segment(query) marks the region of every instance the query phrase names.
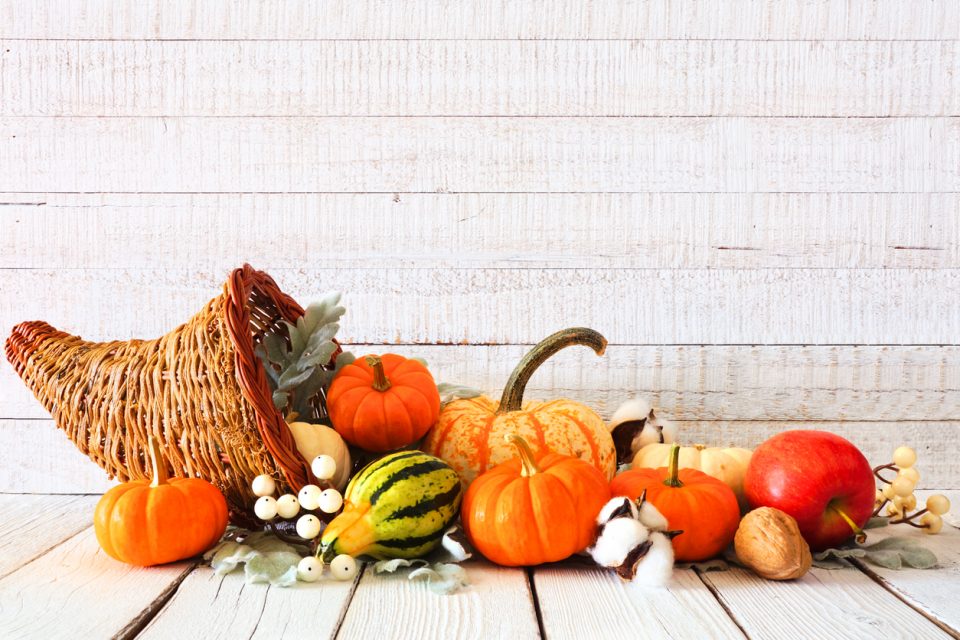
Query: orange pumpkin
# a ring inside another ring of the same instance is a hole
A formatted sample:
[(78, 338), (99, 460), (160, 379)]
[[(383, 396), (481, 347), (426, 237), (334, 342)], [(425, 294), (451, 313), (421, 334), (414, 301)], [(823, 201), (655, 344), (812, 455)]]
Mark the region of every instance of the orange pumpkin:
[(161, 457), (157, 443), (150, 437), (148, 445), (153, 471), (153, 480), (133, 480), (111, 488), (98, 502), (94, 517), (94, 524), (97, 540), (105, 552), (116, 560), (139, 566), (149, 566), (168, 563), (198, 555), (217, 543), (225, 531), (228, 521), (228, 511), (225, 498), (215, 486), (200, 478), (167, 478), (167, 469)]
[(327, 398), (327, 406), (333, 427), (350, 443), (367, 451), (381, 452), (394, 450), (415, 443), (437, 422), (440, 406), (440, 397), (433, 377), (421, 362), (393, 354), (372, 355), (359, 358), (353, 363), (342, 368), (331, 383)]
[(476, 479), (467, 490), (461, 509), (464, 530), (471, 544), (491, 561), (504, 566), (529, 566), (561, 560), (586, 548), (595, 539), (597, 515), (610, 496), (607, 480), (594, 466), (577, 458), (550, 453), (536, 459), (528, 444), (520, 436), (512, 435), (509, 441), (519, 450), (519, 457), (499, 465)]
[(633, 469), (619, 474), (610, 484), (612, 495), (637, 499), (646, 491), (646, 498), (665, 516), (672, 530), (682, 530), (682, 534), (672, 539), (676, 561), (693, 562), (708, 559), (724, 551), (733, 540), (740, 521), (740, 511), (735, 493), (724, 482), (695, 469), (679, 469), (679, 445), (673, 444), (669, 467)]
[(572, 328), (555, 333), (538, 344), (524, 357), (511, 374), (499, 402), (485, 396), (452, 401), (444, 406), (437, 425), (429, 434), (422, 447), (424, 451), (444, 460), (456, 470), (467, 485), (489, 469), (512, 458), (515, 454), (505, 438), (511, 435), (521, 435), (538, 455), (551, 452), (577, 457), (594, 465), (609, 481), (616, 471), (616, 453), (612, 437), (602, 418), (586, 405), (567, 399), (522, 402), (523, 391), (530, 377), (545, 360), (561, 349), (574, 344), (590, 346), (599, 355), (603, 355), (607, 342), (598, 332), (583, 328)]

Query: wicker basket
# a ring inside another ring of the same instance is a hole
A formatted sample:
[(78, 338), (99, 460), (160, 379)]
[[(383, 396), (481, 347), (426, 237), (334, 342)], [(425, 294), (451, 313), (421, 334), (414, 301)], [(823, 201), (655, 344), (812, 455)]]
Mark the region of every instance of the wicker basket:
[(123, 481), (151, 476), (147, 444), (150, 435), (158, 441), (174, 475), (200, 477), (217, 485), (225, 494), (235, 520), (242, 520), (253, 498), (249, 483), (257, 474), (268, 473), (295, 490), (314, 480), (308, 464), (300, 456), (282, 415), (274, 407), (266, 376), (253, 349), (268, 332), (287, 332), (281, 320), (294, 321), (304, 310), (266, 274), (247, 265), (232, 272), (221, 293), (189, 321), (159, 339), (104, 342), (88, 342), (38, 321), (17, 325), (6, 343), (6, 357), (67, 436), (109, 475)]

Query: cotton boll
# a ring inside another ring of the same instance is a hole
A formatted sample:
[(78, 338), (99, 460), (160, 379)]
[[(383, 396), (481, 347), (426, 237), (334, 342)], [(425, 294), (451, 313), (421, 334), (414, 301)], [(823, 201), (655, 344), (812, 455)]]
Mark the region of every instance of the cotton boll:
[(630, 518), (615, 518), (604, 525), (601, 533), (593, 547), (588, 550), (594, 561), (599, 565), (607, 567), (616, 567), (622, 564), (630, 551), (647, 541), (649, 534), (648, 529), (638, 521)]
[(677, 428), (675, 424), (658, 413), (659, 409), (651, 409), (641, 432), (634, 441), (635, 452), (647, 444), (658, 443), (672, 443), (676, 440)]
[(635, 574), (632, 580), (634, 584), (651, 587), (663, 587), (668, 584), (672, 576), (674, 561), (674, 554), (671, 540), (665, 534), (658, 532), (652, 532), (650, 536), (651, 547), (635, 567)]
[(596, 520), (598, 525), (603, 525), (615, 518), (624, 517), (628, 517), (634, 519), (638, 519), (638, 509), (636, 503), (625, 497), (616, 497), (607, 502), (601, 510)]
[(646, 419), (651, 410), (651, 406), (646, 400), (639, 398), (636, 398), (626, 401), (621, 404), (614, 413), (609, 423), (610, 430), (614, 429), (620, 424), (629, 421)]
[(655, 506), (650, 501), (644, 501), (640, 506), (638, 520), (652, 531), (664, 531), (668, 529), (669, 525), (667, 520)]

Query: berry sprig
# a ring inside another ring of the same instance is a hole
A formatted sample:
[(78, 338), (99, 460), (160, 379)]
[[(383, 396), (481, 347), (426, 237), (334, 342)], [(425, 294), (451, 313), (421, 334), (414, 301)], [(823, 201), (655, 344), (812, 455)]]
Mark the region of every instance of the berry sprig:
[[(911, 513), (918, 506), (914, 490), (921, 476), (914, 466), (917, 460), (917, 454), (911, 447), (901, 446), (894, 451), (892, 463), (879, 466), (874, 469), (874, 475), (885, 485), (876, 492), (874, 517), (878, 516), (885, 506), (889, 524), (906, 524), (922, 530), (928, 534), (936, 534), (943, 528), (942, 516), (950, 510), (950, 500), (942, 494), (936, 494), (927, 498), (925, 508)], [(889, 481), (880, 472), (894, 469), (897, 473), (896, 477)]]
[[(259, 475), (252, 481), (252, 491), (259, 497), (254, 506), (254, 512), (257, 518), (265, 522), (267, 530), (286, 542), (311, 548), (311, 554), (303, 558), (298, 565), (298, 579), (307, 582), (315, 582), (323, 575), (324, 564), (319, 556), (321, 549), (319, 537), (325, 526), (343, 508), (343, 495), (328, 483), (337, 473), (337, 463), (330, 455), (318, 455), (311, 463), (312, 472), (327, 488), (311, 484), (303, 486), (297, 495), (285, 494), (275, 499), (277, 487), (275, 480), (268, 475)], [(341, 553), (329, 563), (330, 573), (339, 580), (351, 580), (357, 575), (358, 567), (355, 558)]]

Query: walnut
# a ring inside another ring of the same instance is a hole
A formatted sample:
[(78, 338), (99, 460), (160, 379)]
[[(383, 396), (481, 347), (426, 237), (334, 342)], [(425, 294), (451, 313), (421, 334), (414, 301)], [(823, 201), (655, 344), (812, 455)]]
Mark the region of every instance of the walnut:
[(796, 520), (791, 516), (779, 510), (767, 506), (750, 511), (741, 521), (734, 540), (735, 550), (739, 560), (761, 577), (774, 580), (789, 580), (801, 577), (810, 569), (812, 560), (810, 549), (800, 532)]

